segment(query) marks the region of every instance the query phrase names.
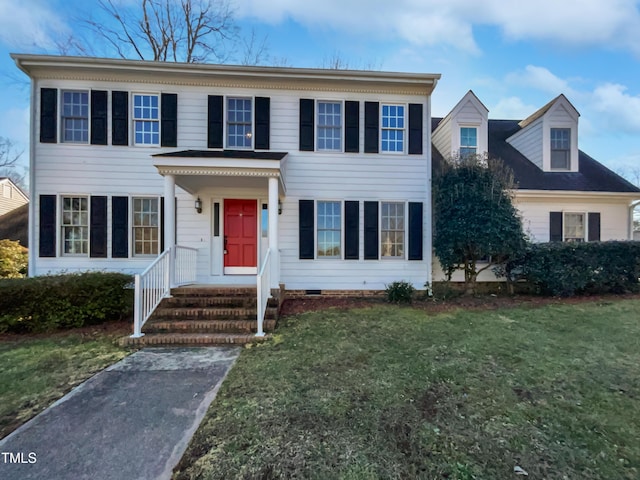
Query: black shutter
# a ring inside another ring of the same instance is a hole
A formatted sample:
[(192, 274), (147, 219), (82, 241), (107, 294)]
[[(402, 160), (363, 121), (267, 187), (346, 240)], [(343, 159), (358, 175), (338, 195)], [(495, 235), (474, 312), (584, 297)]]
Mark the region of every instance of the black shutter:
[(91, 93), (91, 144), (98, 145), (107, 145), (107, 91), (92, 90)]
[(314, 99), (300, 99), (299, 126), (299, 147), (300, 151), (314, 151)]
[(299, 259), (314, 259), (314, 248), (315, 244), (314, 239), (314, 218), (315, 214), (314, 209), (314, 200), (299, 200)]
[(57, 89), (51, 88), (42, 88), (40, 92), (40, 143), (57, 143)]
[(420, 202), (410, 202), (409, 205), (408, 227), (409, 225), (408, 248), (408, 260), (423, 260), (423, 204)]
[(166, 147), (177, 147), (177, 94), (162, 93), (161, 96), (161, 146)]
[(56, 252), (56, 195), (40, 195), (39, 233), (39, 257), (56, 257)]
[(123, 146), (127, 146), (129, 142), (128, 137), (129, 128), (128, 121), (128, 92), (118, 91), (112, 91), (112, 145)]
[(550, 212), (550, 242), (561, 242), (563, 238), (563, 212)]
[(270, 97), (256, 97), (255, 100), (255, 144), (254, 142), (255, 149), (261, 149), (268, 150), (270, 147)]
[(423, 154), (423, 104), (409, 104), (409, 128), (408, 151), (409, 154)]
[(223, 96), (211, 95), (208, 98), (208, 120), (207, 139), (208, 148), (223, 148)]
[(600, 241), (601, 233), (601, 214), (598, 212), (588, 212), (588, 241)]
[(129, 210), (128, 203), (128, 197), (120, 196), (114, 196), (112, 199), (112, 258), (128, 258), (128, 240), (129, 236), (128, 215)]
[(366, 201), (364, 203), (364, 258), (367, 260), (372, 259), (377, 260), (379, 256), (378, 225), (378, 202)]
[(345, 201), (345, 259), (359, 260), (359, 201)]
[(365, 142), (364, 149), (365, 153), (378, 153), (379, 149), (379, 102), (365, 102)]
[(350, 152), (355, 153), (359, 152), (359, 107), (360, 103), (357, 101), (345, 101), (345, 152)]
[(107, 196), (91, 196), (90, 217), (90, 257), (103, 258), (107, 257)]

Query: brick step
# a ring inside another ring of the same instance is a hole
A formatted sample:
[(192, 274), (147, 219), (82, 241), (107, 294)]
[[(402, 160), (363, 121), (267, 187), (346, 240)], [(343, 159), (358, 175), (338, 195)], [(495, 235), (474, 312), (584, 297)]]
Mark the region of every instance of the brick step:
[(229, 297), (225, 296), (176, 296), (163, 299), (160, 308), (184, 308), (188, 307), (195, 308), (217, 307), (222, 308), (256, 308), (256, 297), (251, 297), (233, 296)]
[(257, 295), (257, 291), (255, 287), (180, 287), (172, 289), (171, 292), (172, 296), (177, 297), (251, 297), (255, 298)]
[[(150, 319), (154, 320), (254, 320), (257, 315), (256, 309), (241, 308), (164, 308), (162, 306), (155, 310)], [(275, 318), (277, 309), (275, 308), (267, 308), (265, 316), (268, 318)]]
[[(253, 320), (185, 320), (163, 321), (148, 321), (143, 328), (145, 333), (246, 333), (248, 334), (257, 332), (257, 322), (254, 318)], [(263, 329), (266, 331), (274, 331), (276, 324), (276, 319), (265, 319), (263, 323)]]
[(152, 333), (138, 338), (124, 337), (119, 340), (120, 346), (131, 346), (142, 347), (147, 346), (151, 347), (155, 346), (192, 345), (242, 345), (250, 343), (257, 343), (269, 337), (257, 337), (252, 334), (228, 334), (220, 333), (216, 334), (208, 333)]

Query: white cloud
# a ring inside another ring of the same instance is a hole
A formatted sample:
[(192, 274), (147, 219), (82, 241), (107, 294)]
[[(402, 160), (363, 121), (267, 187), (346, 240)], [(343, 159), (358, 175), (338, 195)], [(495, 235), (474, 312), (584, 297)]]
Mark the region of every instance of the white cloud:
[(607, 83), (596, 88), (592, 95), (592, 103), (591, 108), (603, 118), (601, 122), (609, 130), (627, 133), (640, 133), (640, 96), (634, 96), (627, 93), (627, 87), (619, 84)]
[(560, 78), (544, 67), (529, 65), (524, 70), (511, 73), (507, 75), (506, 80), (508, 83), (525, 87), (533, 88), (552, 95), (556, 96), (562, 93), (569, 97), (575, 96), (577, 92), (570, 86), (568, 81)]
[(531, 105), (525, 104), (521, 98), (514, 96), (500, 99), (496, 105), (489, 108), (491, 118), (500, 119), (525, 119), (539, 108)]
[(70, 31), (62, 18), (52, 9), (49, 3), (44, 0), (19, 1), (13, 0), (0, 0), (0, 41), (14, 49), (31, 51), (35, 48), (44, 50), (55, 48), (55, 38), (58, 34)]
[(289, 18), (308, 27), (323, 27), (358, 35), (394, 37), (422, 46), (444, 44), (472, 53), (479, 51), (472, 30), (477, 25), (498, 27), (508, 39), (519, 40), (533, 39), (577, 46), (607, 46), (627, 48), (640, 55), (640, 15), (636, 0), (564, 0), (538, 0), (534, 2), (506, 3), (502, 0), (396, 0), (392, 2), (385, 0), (311, 0), (303, 2), (299, 0), (235, 0), (239, 17), (249, 17), (275, 24)]

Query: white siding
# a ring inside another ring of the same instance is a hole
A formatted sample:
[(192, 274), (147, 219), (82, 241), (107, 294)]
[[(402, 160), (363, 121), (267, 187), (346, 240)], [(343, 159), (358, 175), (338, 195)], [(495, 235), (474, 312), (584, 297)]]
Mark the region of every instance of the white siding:
[(432, 138), (432, 143), (441, 154), (446, 158), (453, 153), (452, 138), (452, 130), (451, 123), (452, 125), (451, 117), (447, 115), (440, 123), (434, 132)]
[[(281, 280), (289, 289), (380, 289), (392, 281), (405, 279), (421, 289), (428, 278), (431, 246), (426, 234), (429, 230), (428, 206), (424, 208), (424, 261), (298, 260), (298, 200), (390, 200), (427, 203), (430, 199), (429, 173), (430, 167), (429, 137), (430, 133), (429, 103), (425, 95), (346, 93), (348, 92), (268, 89), (218, 88), (156, 84), (44, 80), (37, 83), (35, 105), (40, 108), (40, 88), (118, 90), (132, 92), (178, 93), (178, 148), (111, 146), (111, 118), (109, 114), (108, 146), (62, 144), (43, 144), (39, 142), (39, 111), (35, 115), (35, 156), (37, 167), (34, 172), (35, 212), (39, 211), (38, 197), (42, 194), (65, 194), (114, 196), (163, 195), (163, 178), (153, 165), (152, 155), (169, 151), (207, 148), (207, 95), (264, 96), (271, 98), (270, 151), (289, 152), (287, 160), (286, 196), (283, 200), (283, 213), (279, 217), (279, 234), (281, 254)], [(404, 104), (421, 102), (424, 108), (423, 123), (424, 155), (319, 153), (298, 151), (299, 98), (360, 101), (360, 151), (364, 151), (364, 100)], [(253, 283), (254, 277), (212, 275), (213, 255), (222, 255), (219, 244), (212, 240), (211, 203), (226, 198), (251, 198), (267, 203), (267, 179), (233, 177), (224, 188), (205, 187), (190, 195), (177, 187), (177, 244), (198, 248), (198, 281), (206, 283)], [(36, 258), (35, 273), (39, 275), (59, 271), (79, 271), (93, 269), (139, 272), (150, 263), (150, 258), (100, 259), (85, 257), (63, 257)], [(201, 215), (195, 212), (193, 205), (196, 195), (201, 198), (204, 207)], [(360, 215), (360, 256), (363, 256), (363, 219)], [(111, 221), (108, 221), (108, 251), (111, 256)], [(39, 233), (37, 217), (34, 222), (36, 241)], [(111, 220), (111, 203), (109, 199), (107, 216)], [(111, 94), (108, 109), (111, 113)]]
[(454, 108), (442, 121), (434, 132), (432, 141), (434, 145), (445, 158), (451, 155), (455, 155), (460, 150), (460, 127), (473, 127), (477, 128), (477, 152), (481, 154), (488, 151), (488, 113), (473, 94), (469, 91)]
[(0, 216), (1, 216), (29, 202), (13, 183), (8, 180), (2, 180), (0, 183)]
[(508, 139), (506, 140), (532, 162), (541, 169), (543, 169), (543, 119), (540, 118)]

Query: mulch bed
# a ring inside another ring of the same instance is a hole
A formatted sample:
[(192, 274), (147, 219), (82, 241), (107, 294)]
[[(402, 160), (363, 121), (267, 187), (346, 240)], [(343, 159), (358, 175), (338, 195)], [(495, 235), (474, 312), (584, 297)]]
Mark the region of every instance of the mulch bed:
[[(556, 297), (547, 297), (532, 295), (519, 295), (509, 296), (501, 295), (461, 296), (444, 300), (439, 299), (415, 300), (411, 307), (434, 313), (446, 312), (460, 308), (474, 310), (490, 310), (502, 308), (530, 306), (534, 307), (552, 304), (577, 304), (587, 302), (612, 302), (627, 299), (640, 299), (640, 293), (615, 295), (611, 294), (582, 296), (564, 298)], [(310, 296), (284, 300), (281, 311), (281, 316), (293, 315), (310, 311), (317, 311), (332, 308), (342, 309), (359, 308), (364, 308), (383, 305), (387, 303), (383, 297), (374, 298), (352, 297), (334, 297), (327, 295), (325, 296)]]
[(132, 333), (132, 321), (123, 320), (125, 321), (112, 321), (96, 325), (92, 325), (66, 330), (58, 330), (53, 332), (43, 333), (21, 333), (23, 334), (8, 333), (0, 334), (0, 342), (14, 342), (28, 339), (47, 338), (63, 338), (70, 335), (79, 336), (86, 339), (90, 339), (107, 336), (115, 338), (121, 337)]

